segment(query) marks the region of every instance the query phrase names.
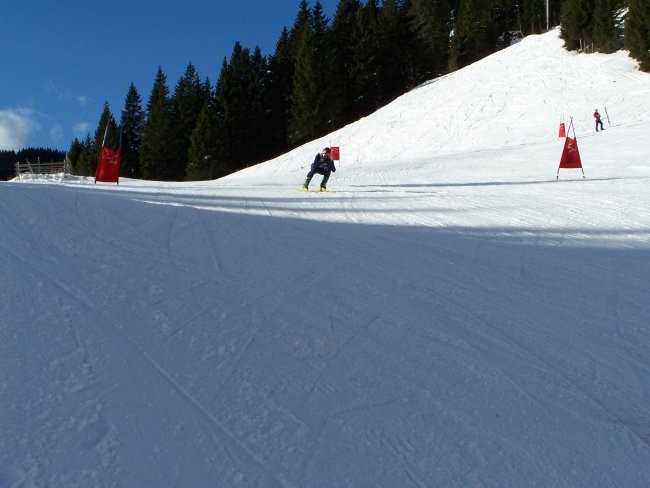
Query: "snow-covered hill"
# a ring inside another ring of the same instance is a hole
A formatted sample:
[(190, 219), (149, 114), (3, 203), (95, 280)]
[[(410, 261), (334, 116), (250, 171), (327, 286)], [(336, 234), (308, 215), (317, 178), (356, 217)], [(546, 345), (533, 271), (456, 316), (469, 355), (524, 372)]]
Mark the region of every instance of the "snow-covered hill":
[[(417, 88), (369, 117), (266, 163), (214, 182), (168, 183), (122, 180), (118, 187), (77, 178), (0, 183), (0, 487), (63, 486), (256, 487), (445, 487), (498, 486), (637, 487), (650, 485), (650, 149), (646, 117), (650, 110), (650, 75), (640, 73), (625, 53), (589, 56), (565, 53), (555, 31), (526, 39), (467, 68)], [(337, 193), (297, 192), (314, 154), (326, 145), (340, 145), (342, 159), (328, 186)], [(557, 124), (573, 119), (584, 170), (557, 170), (562, 147)], [(609, 115), (604, 132), (595, 133), (591, 115), (596, 107)]]

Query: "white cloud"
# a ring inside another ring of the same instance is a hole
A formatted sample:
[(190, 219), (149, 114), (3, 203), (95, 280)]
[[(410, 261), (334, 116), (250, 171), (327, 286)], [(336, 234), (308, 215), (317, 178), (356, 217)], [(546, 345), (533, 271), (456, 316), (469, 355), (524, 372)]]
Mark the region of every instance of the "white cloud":
[(87, 134), (88, 134), (89, 124), (88, 122), (79, 122), (79, 123), (73, 125), (73, 133), (76, 138), (80, 140), (80, 141), (85, 139)]
[(0, 110), (0, 150), (19, 150), (28, 146), (27, 142), (30, 134), (39, 128), (39, 124), (36, 122), (34, 112), (28, 109), (16, 109)]
[(89, 104), (92, 99), (85, 95), (72, 95), (69, 91), (65, 90), (61, 90), (52, 80), (48, 80), (47, 85), (46, 91), (54, 96), (60, 100), (72, 100), (76, 102), (81, 107), (85, 107)]
[(58, 124), (54, 124), (50, 129), (49, 134), (52, 141), (56, 143), (56, 142), (60, 142), (63, 138), (63, 132), (61, 126)]
[(57, 98), (62, 99), (64, 98), (65, 94), (60, 90), (58, 88), (54, 83), (52, 80), (48, 80), (48, 83), (46, 91), (55, 95)]

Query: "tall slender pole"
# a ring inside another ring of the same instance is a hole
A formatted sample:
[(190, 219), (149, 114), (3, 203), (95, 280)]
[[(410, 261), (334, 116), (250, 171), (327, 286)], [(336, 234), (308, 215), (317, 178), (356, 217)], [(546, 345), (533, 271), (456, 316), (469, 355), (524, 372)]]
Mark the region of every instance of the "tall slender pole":
[(104, 135), (102, 143), (102, 147), (104, 147), (106, 138), (107, 136), (107, 132), (109, 124), (108, 120), (106, 126)]
[(546, 0), (546, 26), (547, 32), (549, 29), (549, 0)]
[[(108, 129), (109, 121), (107, 121), (107, 125), (106, 126), (104, 135), (102, 143), (102, 149), (104, 147)], [(97, 180), (97, 171), (96, 174), (94, 184), (96, 184)], [(99, 158), (101, 162), (101, 149), (100, 151), (100, 155)], [(98, 164), (98, 169), (99, 167), (99, 162)]]

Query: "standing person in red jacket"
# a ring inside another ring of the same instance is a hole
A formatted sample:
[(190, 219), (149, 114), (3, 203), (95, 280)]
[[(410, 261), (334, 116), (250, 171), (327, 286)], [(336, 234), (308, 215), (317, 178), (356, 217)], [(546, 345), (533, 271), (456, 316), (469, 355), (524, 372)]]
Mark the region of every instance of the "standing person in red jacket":
[(596, 131), (598, 131), (600, 125), (600, 130), (604, 130), (603, 124), (601, 120), (601, 117), (597, 109), (596, 109), (593, 115), (594, 119), (595, 117), (596, 125)]

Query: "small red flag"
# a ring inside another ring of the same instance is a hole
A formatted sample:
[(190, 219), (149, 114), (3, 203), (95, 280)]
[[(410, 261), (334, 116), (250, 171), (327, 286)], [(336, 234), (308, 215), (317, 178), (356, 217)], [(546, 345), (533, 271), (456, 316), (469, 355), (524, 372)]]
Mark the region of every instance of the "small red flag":
[(119, 183), (120, 155), (120, 148), (118, 148), (114, 151), (106, 147), (102, 147), (96, 172), (96, 181), (107, 182), (114, 182)]
[(335, 147), (331, 147), (331, 155), (332, 159), (336, 161), (340, 160), (340, 156), (339, 147), (337, 146)]
[(582, 168), (581, 160), (577, 144), (577, 139), (568, 137), (565, 139), (565, 143), (560, 163), (559, 168)]
[(561, 138), (566, 137), (566, 133), (565, 126), (564, 122), (561, 122), (559, 126), (559, 131), (558, 138)]

